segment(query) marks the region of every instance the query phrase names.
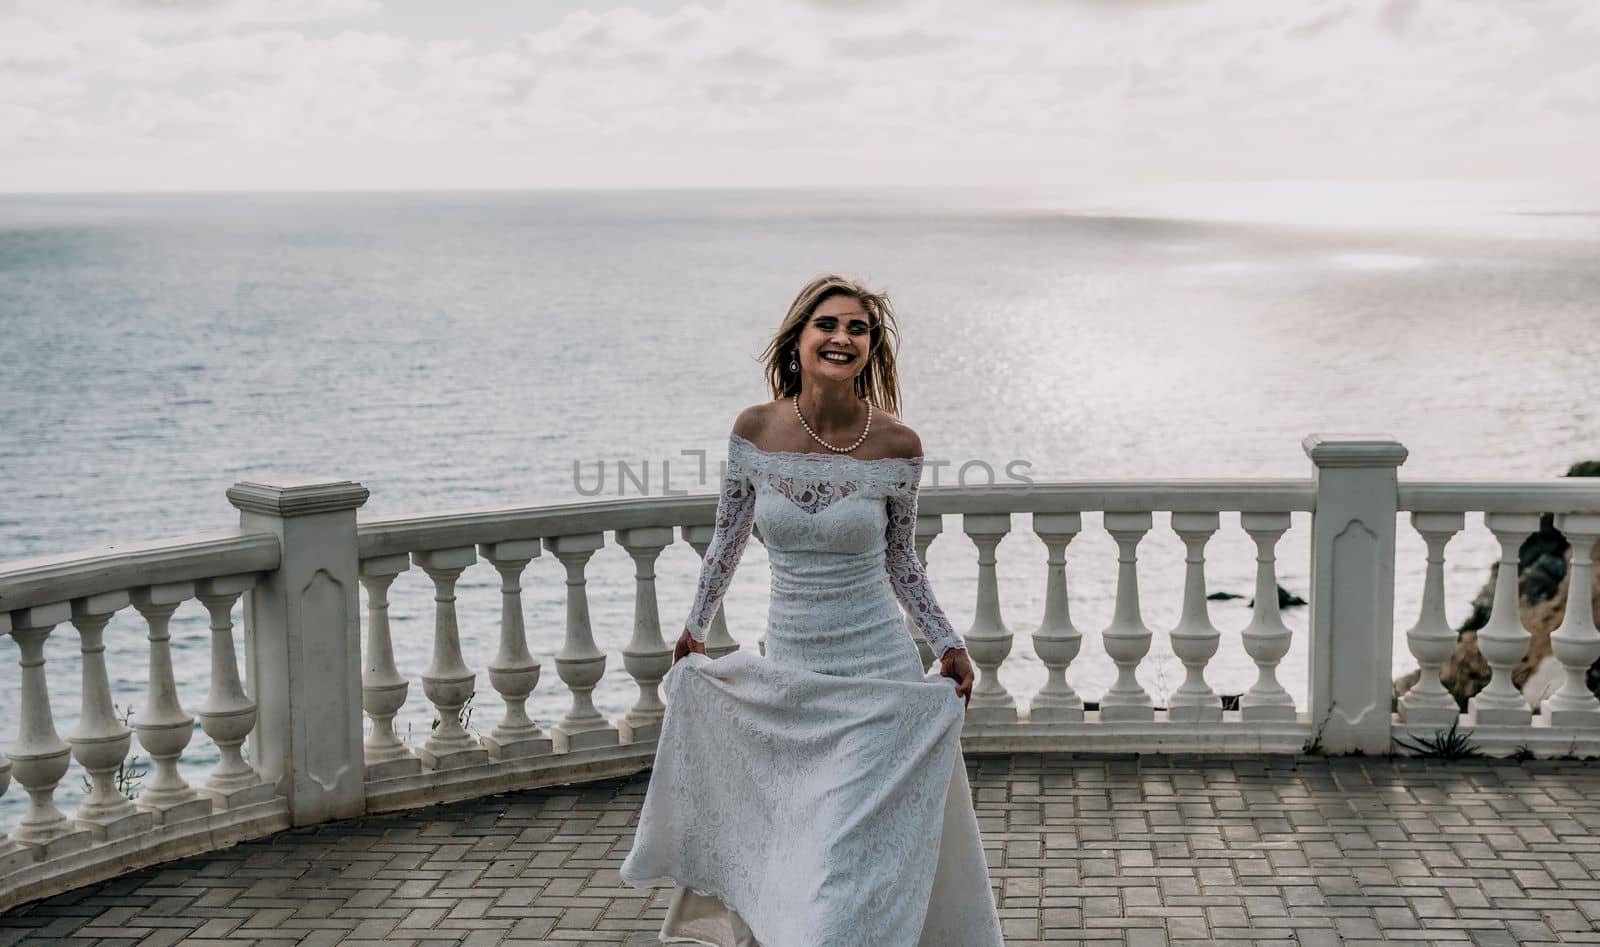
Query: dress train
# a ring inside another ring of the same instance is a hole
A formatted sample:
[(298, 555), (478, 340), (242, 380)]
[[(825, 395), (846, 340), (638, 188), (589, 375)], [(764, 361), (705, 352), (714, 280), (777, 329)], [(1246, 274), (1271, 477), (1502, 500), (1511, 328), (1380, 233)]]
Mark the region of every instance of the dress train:
[[(973, 856), (982, 850), (974, 809), (962, 801), (972, 796), (964, 763), (959, 756), (952, 773), (944, 814), (942, 840), (928, 914), (918, 942), (919, 947), (952, 947), (960, 942), (954, 939), (970, 928), (973, 911), (992, 912), (992, 903), (974, 904), (969, 879), (981, 874), (987, 877), (987, 862)], [(728, 908), (720, 898), (680, 886), (675, 889), (658, 937), (664, 943), (700, 944), (709, 947), (763, 947), (737, 912)]]

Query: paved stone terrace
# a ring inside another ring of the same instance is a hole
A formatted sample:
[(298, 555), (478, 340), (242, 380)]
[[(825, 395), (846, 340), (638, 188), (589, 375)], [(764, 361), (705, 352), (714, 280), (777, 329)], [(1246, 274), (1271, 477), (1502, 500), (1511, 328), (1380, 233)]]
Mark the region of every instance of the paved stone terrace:
[[(1439, 762), (1388, 759), (1119, 757), (1021, 754), (967, 759), (1008, 944), (1298, 943), (1312, 945), (1402, 941), (1489, 945), (1600, 942), (1600, 770), (1585, 763)], [(617, 880), (648, 780), (641, 776), (513, 794), (299, 830), (141, 871), (0, 915), (0, 944), (284, 945), (371, 944), (455, 945), (654, 944), (668, 893), (645, 897)]]

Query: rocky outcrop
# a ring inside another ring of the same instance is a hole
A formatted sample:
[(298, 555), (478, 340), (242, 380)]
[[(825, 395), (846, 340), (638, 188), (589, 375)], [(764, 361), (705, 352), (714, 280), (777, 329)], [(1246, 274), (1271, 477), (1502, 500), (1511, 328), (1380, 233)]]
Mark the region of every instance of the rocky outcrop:
[[(1277, 589), (1278, 600), (1280, 609), (1300, 606), (1304, 606), (1308, 603), (1302, 598), (1290, 592), (1279, 585)], [(1243, 599), (1247, 596), (1223, 591), (1210, 593), (1206, 598), (1210, 601), (1223, 601)], [(1245, 607), (1253, 608), (1255, 603), (1254, 598), (1250, 598)]]
[[(1512, 680), (1534, 707), (1561, 684), (1565, 671), (1552, 656), (1550, 637), (1565, 615), (1571, 550), (1566, 538), (1554, 527), (1551, 514), (1541, 516), (1540, 528), (1521, 545), (1518, 558), (1519, 609), (1522, 622), (1531, 635), (1528, 651), (1513, 671)], [(1458, 644), (1443, 666), (1440, 679), (1465, 711), (1468, 700), (1488, 683), (1492, 671), (1477, 646), (1477, 632), (1488, 623), (1499, 565), (1494, 564), (1488, 580), (1472, 602), (1472, 612), (1457, 630)], [(1593, 552), (1592, 587), (1595, 613), (1600, 616), (1600, 543)], [(1600, 476), (1600, 460), (1574, 464), (1566, 476)], [(1396, 699), (1416, 684), (1421, 672), (1414, 671), (1394, 682)], [(1589, 688), (1600, 696), (1600, 661), (1588, 670)]]
[[(1308, 604), (1306, 600), (1295, 594), (1288, 591), (1280, 585), (1277, 589), (1278, 603), (1280, 609), (1305, 606)], [(1253, 597), (1246, 605), (1252, 609), (1255, 605), (1255, 601)]]

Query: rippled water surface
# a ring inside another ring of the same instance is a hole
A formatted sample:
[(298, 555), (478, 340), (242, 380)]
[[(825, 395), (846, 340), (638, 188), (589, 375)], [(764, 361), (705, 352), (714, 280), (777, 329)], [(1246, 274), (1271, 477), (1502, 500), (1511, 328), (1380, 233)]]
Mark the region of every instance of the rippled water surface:
[[(919, 430), (930, 462), (923, 484), (950, 483), (965, 464), (969, 483), (1018, 460), (1032, 479), (1310, 476), (1300, 440), (1309, 432), (1387, 432), (1411, 449), (1403, 477), (1547, 478), (1600, 453), (1596, 366), (1600, 361), (1600, 220), (1591, 216), (1486, 216), (1478, 226), (1311, 227), (987, 207), (926, 196), (723, 193), (69, 197), (0, 198), (0, 561), (223, 527), (237, 520), (223, 493), (231, 482), (277, 471), (358, 479), (373, 491), (362, 516), (574, 500), (603, 467), (607, 495), (616, 495), (620, 462), (661, 494), (663, 461), (672, 459), (672, 490), (711, 491), (685, 450), (721, 457), (737, 409), (767, 397), (756, 357), (799, 286), (821, 270), (845, 271), (888, 289), (900, 311), (903, 416)], [(1073, 614), (1087, 639), (1068, 679), (1093, 699), (1114, 676), (1097, 636), (1111, 616), (1116, 549), (1092, 515), (1068, 552)], [(1025, 696), (1043, 679), (1027, 638), (1043, 614), (1043, 548), (1021, 515), (999, 550), (1004, 616), (1017, 638), (1001, 681)], [(604, 713), (620, 717), (637, 694), (616, 656), (632, 633), (632, 561), (611, 544), (590, 565), (594, 635), (613, 656), (595, 698)], [(1141, 550), (1144, 617), (1159, 633), (1144, 678), (1160, 697), (1183, 677), (1160, 631), (1176, 623), (1183, 549), (1160, 517)], [(529, 707), (547, 728), (566, 708), (553, 660), (562, 640), (562, 569), (551, 556), (533, 561), (524, 580), (529, 637), (546, 675)], [(459, 589), (465, 657), (481, 673), (472, 727), (487, 733), (499, 711), (484, 668), (495, 651), (498, 576), (483, 563), (465, 573)], [(395, 583), (392, 614), (398, 664), (414, 680), (431, 656), (431, 586), (417, 569)], [(971, 621), (976, 580), (972, 546), (953, 517), (929, 554), (933, 583), (959, 631)], [(204, 700), (209, 674), (205, 610), (189, 601), (172, 624), (181, 700), (192, 713)], [(143, 623), (128, 609), (106, 633), (119, 705), (143, 704), (146, 654)], [(766, 606), (766, 557), (753, 542), (725, 606), (736, 637), (754, 648)], [(1459, 621), (1495, 554), (1477, 522), (1450, 546), (1449, 607)], [(1237, 636), (1251, 612), (1234, 601), (1212, 607), (1224, 644), (1209, 676), (1220, 692), (1240, 693), (1255, 677)], [(62, 625), (49, 641), (49, 679), (58, 729), (70, 733), (79, 707), (75, 631)], [(658, 562), (660, 611), (672, 639), (692, 599), (699, 560), (680, 542)], [(1231, 515), (1210, 548), (1212, 588), (1250, 593), (1253, 548)], [(1401, 529), (1396, 624), (1409, 626), (1420, 597), (1422, 545)], [(1283, 585), (1305, 594), (1307, 521), (1299, 516), (1280, 549)], [(1297, 638), (1281, 676), (1305, 704), (1304, 609), (1287, 613)], [(399, 725), (420, 742), (433, 715), (416, 683)], [(0, 643), (0, 694), (17, 694), (16, 645)], [(216, 754), (197, 729), (185, 770), (198, 780)], [(0, 744), (15, 734), (15, 697), (0, 702)], [(12, 821), (23, 797), (16, 786), (0, 802), (0, 825)], [(76, 767), (62, 798), (78, 795)]]

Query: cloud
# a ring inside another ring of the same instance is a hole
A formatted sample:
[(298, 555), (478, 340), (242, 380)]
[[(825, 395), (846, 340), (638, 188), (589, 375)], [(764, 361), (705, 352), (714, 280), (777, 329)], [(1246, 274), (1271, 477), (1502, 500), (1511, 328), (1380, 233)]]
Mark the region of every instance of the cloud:
[(961, 40), (955, 36), (934, 33), (921, 29), (891, 31), (875, 35), (861, 35), (842, 38), (834, 45), (838, 54), (846, 57), (866, 59), (920, 58), (955, 50), (961, 45)]
[[(1027, 1), (846, 4), (824, 0), (743, 0), (717, 5), (579, 10), (531, 31), (489, 38), (418, 33), (373, 0), (84, 0), (76, 4), (14, 0), (0, 4), (0, 141), (0, 188), (144, 186), (161, 175), (211, 186), (559, 186), (579, 184), (836, 183), (1111, 183), (1192, 176), (1494, 176), (1523, 173), (1593, 182), (1599, 172), (1576, 157), (1600, 151), (1593, 49), (1600, 48), (1600, 4), (1577, 0), (1495, 4), (1434, 0), (1334, 0), (1316, 6), (1245, 0)], [(296, 158), (294, 177), (257, 179), (276, 158)], [(95, 158), (110, 149), (126, 157), (127, 181)], [(491, 15), (463, 8), (451, 17)]]
[(1600, 121), (1600, 62), (1553, 76), (1539, 89), (1534, 99), (1541, 110), (1552, 110)]
[(1381, 9), (1380, 18), (1384, 26), (1397, 35), (1404, 35), (1418, 15), (1420, 8), (1420, 0), (1391, 0)]

